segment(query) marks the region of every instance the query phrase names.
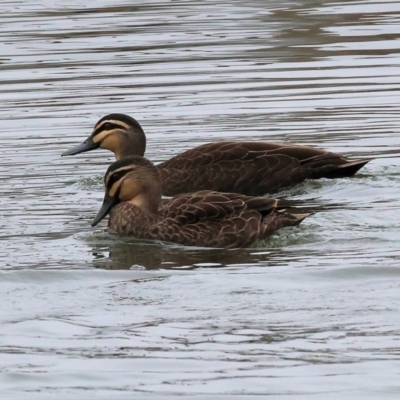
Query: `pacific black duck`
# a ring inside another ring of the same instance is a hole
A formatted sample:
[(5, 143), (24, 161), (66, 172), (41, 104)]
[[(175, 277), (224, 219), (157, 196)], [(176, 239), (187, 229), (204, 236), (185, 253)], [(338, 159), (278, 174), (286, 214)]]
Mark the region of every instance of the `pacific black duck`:
[[(264, 142), (236, 142), (229, 141), (205, 144), (186, 151), (156, 166), (162, 179), (162, 195), (171, 196), (183, 193), (205, 190), (239, 193), (252, 196), (276, 192), (281, 188), (296, 184), (309, 179), (350, 177), (371, 160), (364, 159), (350, 160), (339, 154), (305, 146), (297, 146)], [(117, 160), (132, 155), (145, 155), (146, 137), (141, 125), (133, 118), (124, 114), (109, 114), (99, 120), (90, 136), (81, 144), (63, 153), (62, 156), (73, 155), (100, 148), (107, 149), (113, 152)]]
[(284, 210), (278, 199), (245, 196), (240, 194), (222, 193), (211, 191), (201, 191), (178, 195), (161, 203), (162, 182), (159, 171), (150, 161), (140, 156), (130, 156), (115, 162), (109, 167), (104, 177), (105, 195), (102, 207), (93, 221), (92, 226), (96, 225), (109, 213), (108, 227), (120, 234), (131, 235), (140, 239), (160, 240), (190, 246), (230, 248), (245, 247), (256, 241), (267, 237), (279, 228), (297, 225), (310, 214), (302, 214)]

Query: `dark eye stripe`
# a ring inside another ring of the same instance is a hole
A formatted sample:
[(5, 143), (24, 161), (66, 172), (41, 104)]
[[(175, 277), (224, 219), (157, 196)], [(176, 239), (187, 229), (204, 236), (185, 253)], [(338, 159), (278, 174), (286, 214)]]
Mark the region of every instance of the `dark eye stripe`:
[(128, 168), (130, 169), (126, 169), (118, 170), (113, 173), (112, 174), (109, 179), (107, 186), (108, 189), (112, 189), (111, 188), (115, 183), (116, 182), (122, 178), (128, 173), (134, 170), (134, 168)]
[(92, 135), (92, 137), (93, 137), (99, 134), (100, 132), (107, 131), (115, 129), (124, 129), (126, 128), (122, 126), (117, 124), (108, 122), (109, 123), (104, 124), (97, 128), (95, 130)]

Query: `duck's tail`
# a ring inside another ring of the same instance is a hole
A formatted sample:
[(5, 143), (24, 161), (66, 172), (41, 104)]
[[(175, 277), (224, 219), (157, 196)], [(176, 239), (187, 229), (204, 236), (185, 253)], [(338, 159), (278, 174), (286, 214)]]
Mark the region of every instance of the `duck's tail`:
[(292, 220), (292, 225), (296, 225), (300, 224), (303, 220), (313, 214), (314, 213), (291, 213), (289, 214)]
[(260, 233), (259, 240), (264, 239), (269, 236), (277, 230), (282, 228), (291, 226), (295, 226), (299, 224), (306, 218), (313, 214), (309, 213), (297, 213), (290, 211), (280, 210), (275, 213), (267, 217), (263, 220), (262, 229)]
[(332, 179), (337, 178), (341, 178), (350, 177), (354, 175), (363, 167), (372, 160), (370, 159), (367, 160), (363, 159), (351, 161), (341, 164), (337, 165), (331, 170), (326, 172), (323, 177)]

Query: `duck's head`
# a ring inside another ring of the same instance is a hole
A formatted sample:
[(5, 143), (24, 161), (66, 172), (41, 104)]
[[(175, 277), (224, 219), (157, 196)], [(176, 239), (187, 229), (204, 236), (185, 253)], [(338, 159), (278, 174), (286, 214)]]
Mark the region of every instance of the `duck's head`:
[(129, 156), (113, 163), (108, 169), (104, 178), (105, 190), (105, 194), (102, 206), (92, 223), (92, 227), (96, 225), (111, 211), (113, 207), (122, 202), (128, 202), (142, 209), (144, 212), (157, 213), (159, 204), (161, 199), (161, 181), (157, 170), (153, 163), (146, 159), (140, 156)]
[(82, 143), (62, 153), (62, 156), (74, 155), (100, 148), (109, 150), (114, 153), (116, 160), (121, 159), (130, 155), (138, 155), (143, 156), (145, 151), (146, 143), (146, 138), (143, 130), (139, 123), (133, 118), (124, 114), (113, 113), (105, 116), (98, 121), (89, 137)]

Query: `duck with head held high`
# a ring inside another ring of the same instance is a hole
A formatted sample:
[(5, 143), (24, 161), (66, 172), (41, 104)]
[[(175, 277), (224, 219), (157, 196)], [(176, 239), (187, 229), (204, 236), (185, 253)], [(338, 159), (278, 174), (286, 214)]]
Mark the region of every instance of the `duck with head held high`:
[(178, 195), (161, 203), (161, 190), (162, 186), (159, 171), (150, 161), (140, 156), (130, 156), (115, 162), (109, 167), (104, 177), (105, 195), (102, 207), (93, 221), (92, 226), (96, 225), (109, 213), (108, 227), (120, 234), (131, 235), (140, 239), (160, 240), (190, 246), (229, 248), (245, 247), (259, 240), (264, 239), (280, 228), (297, 225), (309, 215), (285, 210), (280, 200), (260, 197), (252, 197), (238, 194), (203, 191)]
[[(205, 144), (186, 151), (156, 166), (162, 181), (162, 194), (168, 196), (201, 190), (239, 193), (247, 195), (260, 195), (276, 192), (282, 188), (299, 183), (307, 179), (350, 177), (371, 160), (364, 159), (350, 160), (339, 154), (305, 146), (297, 146), (265, 142), (238, 142), (228, 141)], [(131, 155), (144, 155), (146, 144), (146, 136), (140, 124), (133, 118), (124, 114), (109, 114), (99, 120), (90, 136), (81, 144), (63, 153), (62, 156), (78, 154), (100, 148), (112, 151), (117, 161)]]

